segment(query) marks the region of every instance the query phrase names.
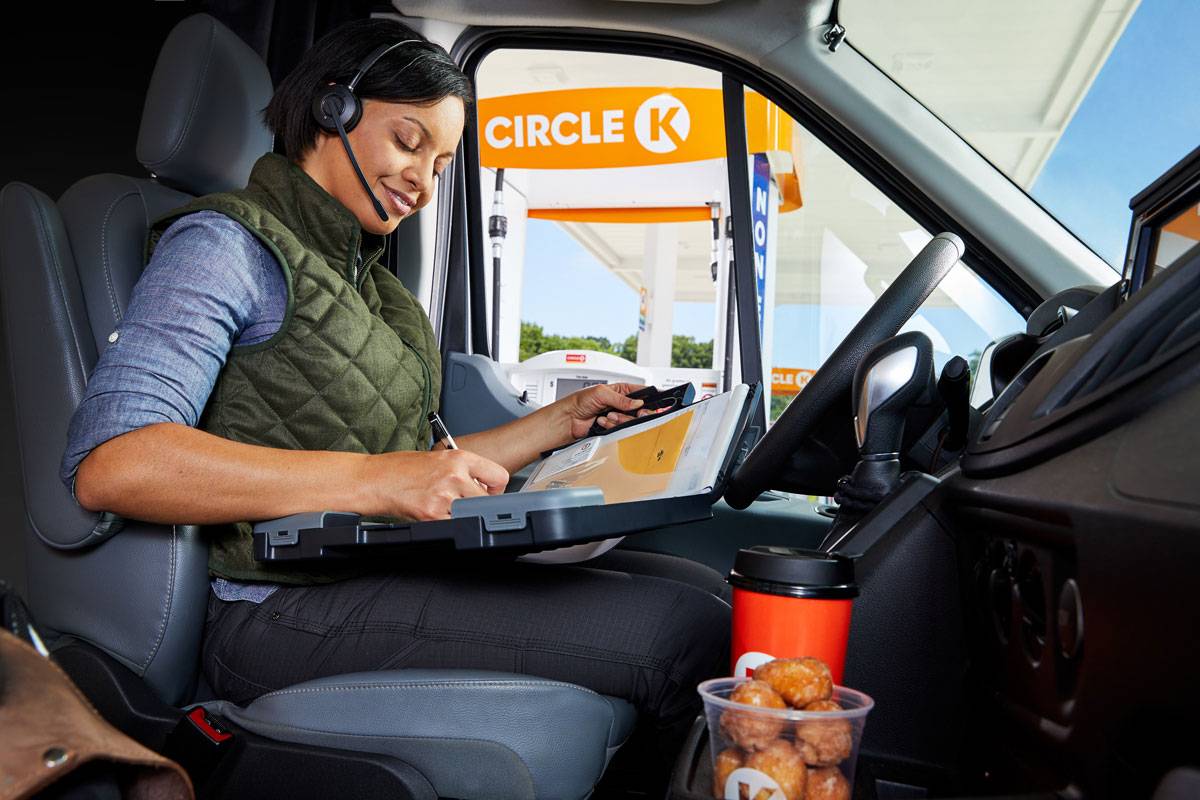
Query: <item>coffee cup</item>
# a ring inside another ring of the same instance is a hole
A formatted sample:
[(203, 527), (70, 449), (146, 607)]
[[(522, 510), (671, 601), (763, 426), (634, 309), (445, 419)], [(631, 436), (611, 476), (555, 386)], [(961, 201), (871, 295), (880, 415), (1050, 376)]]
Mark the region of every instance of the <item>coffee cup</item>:
[(828, 665), (834, 682), (841, 685), (843, 679), (853, 600), (858, 594), (852, 559), (842, 555), (780, 546), (757, 546), (739, 550), (727, 581), (733, 586), (732, 639), (732, 673), (734, 677), (752, 676), (755, 668), (771, 660), (809, 656), (819, 658)]

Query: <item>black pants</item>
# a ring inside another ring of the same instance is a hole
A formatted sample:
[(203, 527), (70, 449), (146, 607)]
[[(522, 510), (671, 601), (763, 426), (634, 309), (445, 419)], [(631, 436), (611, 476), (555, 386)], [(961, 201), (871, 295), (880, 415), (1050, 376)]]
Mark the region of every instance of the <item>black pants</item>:
[(219, 697), (241, 703), (276, 689), (321, 676), (361, 671), (409, 668), (462, 668), (500, 670), (566, 681), (630, 701), (653, 732), (665, 767), (701, 706), (695, 687), (701, 680), (728, 673), (730, 610), (722, 577), (709, 568), (676, 557), (617, 550), (581, 565), (556, 566), (515, 563), (454, 562), (360, 577), (328, 585), (280, 588), (261, 604), (222, 601), (210, 594), (203, 658), (204, 674)]

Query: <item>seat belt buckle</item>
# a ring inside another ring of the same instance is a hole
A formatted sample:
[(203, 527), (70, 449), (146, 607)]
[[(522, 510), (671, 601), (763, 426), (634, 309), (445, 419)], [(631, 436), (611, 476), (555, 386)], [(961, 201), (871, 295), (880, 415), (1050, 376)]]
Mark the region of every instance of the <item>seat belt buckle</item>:
[(165, 754), (183, 766), (197, 785), (203, 782), (213, 771), (220, 760), (233, 748), (236, 738), (225, 722), (202, 707), (196, 707), (182, 717), (167, 738)]

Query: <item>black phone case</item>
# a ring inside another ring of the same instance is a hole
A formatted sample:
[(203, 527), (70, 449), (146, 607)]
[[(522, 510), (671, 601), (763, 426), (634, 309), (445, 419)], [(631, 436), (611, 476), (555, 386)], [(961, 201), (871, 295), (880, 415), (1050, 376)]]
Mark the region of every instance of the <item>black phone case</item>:
[[(689, 405), (695, 393), (694, 388), (689, 382), (661, 391), (654, 386), (649, 386), (626, 395), (631, 399), (639, 399), (645, 402), (640, 410), (665, 411), (674, 411)], [(609, 428), (602, 428), (594, 421), (586, 436), (601, 436), (631, 427), (655, 417), (648, 415), (635, 418), (619, 425)]]

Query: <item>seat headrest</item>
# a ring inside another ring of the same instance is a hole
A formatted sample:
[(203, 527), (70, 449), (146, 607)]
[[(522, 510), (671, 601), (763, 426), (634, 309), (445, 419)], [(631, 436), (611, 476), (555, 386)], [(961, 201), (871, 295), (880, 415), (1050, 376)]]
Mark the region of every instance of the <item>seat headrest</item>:
[(271, 76), (261, 58), (233, 32), (209, 15), (197, 14), (180, 21), (169, 34), (159, 54), (146, 97), (136, 148), (137, 159), (163, 184), (196, 195), (243, 188), (255, 161), (272, 147), (272, 138), (260, 115), (272, 96)]

